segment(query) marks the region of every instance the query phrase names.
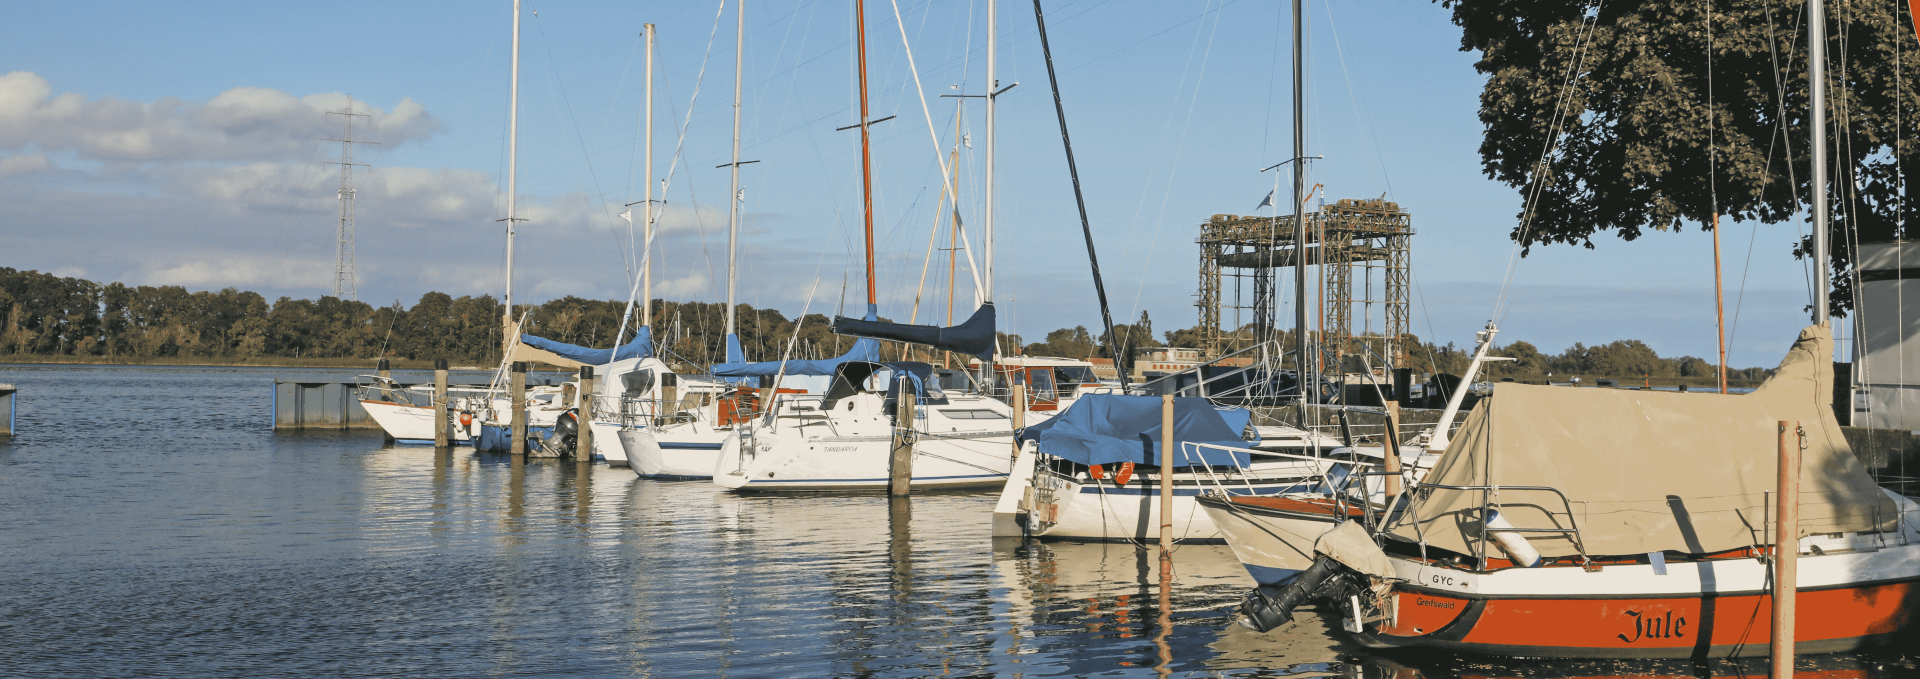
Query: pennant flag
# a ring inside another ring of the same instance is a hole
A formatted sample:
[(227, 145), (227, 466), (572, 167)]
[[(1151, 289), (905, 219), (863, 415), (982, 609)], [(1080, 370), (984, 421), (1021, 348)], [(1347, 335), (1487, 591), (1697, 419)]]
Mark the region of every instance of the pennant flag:
[(619, 216), (625, 220), (631, 225), (632, 221), (632, 217), (630, 208), (619, 215)]
[(1273, 204), (1274, 191), (1270, 190), (1269, 194), (1266, 195), (1255, 209), (1257, 210), (1266, 207), (1272, 206)]

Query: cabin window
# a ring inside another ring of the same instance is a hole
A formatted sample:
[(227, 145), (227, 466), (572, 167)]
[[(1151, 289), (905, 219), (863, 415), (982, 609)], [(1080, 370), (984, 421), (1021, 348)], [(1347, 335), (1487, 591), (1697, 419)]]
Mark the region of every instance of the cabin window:
[(1005, 415), (995, 411), (986, 409), (941, 409), (939, 412), (948, 419), (961, 420), (1008, 419)]
[(1029, 376), (1031, 382), (1029, 391), (1033, 400), (1042, 401), (1056, 401), (1054, 375), (1051, 370), (1042, 369), (1032, 371)]
[(1086, 384), (1097, 383), (1098, 381), (1091, 368), (1084, 366), (1057, 366), (1052, 369), (1058, 382), (1064, 384)]

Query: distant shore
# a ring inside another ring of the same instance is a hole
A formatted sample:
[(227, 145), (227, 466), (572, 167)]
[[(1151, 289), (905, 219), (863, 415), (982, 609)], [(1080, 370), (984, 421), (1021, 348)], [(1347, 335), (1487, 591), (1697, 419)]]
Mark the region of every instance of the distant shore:
[[(363, 370), (370, 373), (377, 368), (378, 359), (356, 358), (307, 358), (265, 357), (227, 359), (202, 357), (129, 357), (11, 354), (0, 356), (0, 363), (46, 365), (106, 365), (204, 367), (252, 367), (329, 368)], [(433, 360), (419, 359), (388, 358), (392, 370), (433, 370)], [(491, 365), (454, 365), (448, 367), (453, 370), (493, 370)]]

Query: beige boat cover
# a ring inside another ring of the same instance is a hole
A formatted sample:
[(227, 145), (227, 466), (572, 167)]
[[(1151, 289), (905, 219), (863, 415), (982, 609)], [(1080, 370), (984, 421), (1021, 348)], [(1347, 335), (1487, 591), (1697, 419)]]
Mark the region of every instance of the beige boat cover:
[[(1807, 435), (1800, 473), (1800, 534), (1887, 530), (1895, 526), (1896, 509), (1853, 455), (1832, 412), (1831, 338), (1826, 327), (1806, 327), (1774, 375), (1752, 394), (1732, 395), (1500, 384), (1493, 397), (1479, 401), (1425, 482), (1453, 486), (1499, 486), (1498, 491), (1425, 488), (1391, 531), (1396, 535), (1465, 554), (1478, 554), (1482, 506), (1489, 503), (1518, 528), (1569, 528), (1569, 508), (1588, 555), (1624, 555), (1663, 551), (1704, 554), (1769, 543), (1773, 537), (1769, 492), (1777, 487), (1778, 421), (1798, 422)], [(1580, 554), (1569, 534), (1522, 533), (1546, 557)], [(1567, 505), (1553, 492), (1517, 489), (1505, 486), (1549, 486), (1565, 494)]]

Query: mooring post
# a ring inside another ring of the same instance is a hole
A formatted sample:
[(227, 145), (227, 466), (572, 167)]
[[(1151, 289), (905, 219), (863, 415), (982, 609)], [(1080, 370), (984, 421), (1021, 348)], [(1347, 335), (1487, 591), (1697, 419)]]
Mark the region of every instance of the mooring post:
[(592, 428), (595, 400), (595, 376), (592, 366), (582, 366), (579, 370), (579, 382), (577, 401), (578, 430), (575, 450), (576, 462), (591, 463), (594, 453)]
[(1798, 422), (1778, 421), (1778, 459), (1774, 553), (1772, 611), (1771, 620), (1771, 676), (1775, 679), (1792, 679), (1795, 649), (1795, 600), (1797, 591), (1798, 505), (1798, 487), (1800, 438)]
[(523, 456), (527, 453), (526, 442), (527, 427), (526, 376), (527, 364), (523, 361), (514, 361), (510, 367), (510, 399), (511, 403), (510, 438), (510, 452), (516, 456)]
[(677, 418), (678, 405), (677, 382), (677, 375), (673, 373), (664, 373), (660, 375), (660, 400), (655, 405), (653, 426), (660, 426)]
[(1162, 428), (1159, 465), (1160, 485), (1160, 544), (1162, 551), (1163, 581), (1171, 576), (1166, 570), (1170, 565), (1170, 556), (1173, 540), (1173, 471), (1175, 467), (1174, 432), (1175, 397), (1171, 394), (1162, 394), (1161, 427)]
[(905, 496), (910, 494), (912, 471), (913, 439), (916, 410), (916, 396), (909, 380), (903, 376), (898, 384), (899, 394), (895, 425), (895, 434), (889, 464), (889, 494), (893, 496)]
[[(1022, 383), (1016, 383), (1011, 386), (1012, 394), (1011, 402), (1012, 408), (1012, 426), (1015, 431), (1024, 428), (1028, 406), (1026, 390), (1026, 385)], [(1016, 450), (1018, 445), (1016, 441)]]
[(377, 367), (377, 374), (380, 379), (381, 385), (381, 393), (384, 398), (391, 402), (396, 402), (390, 389), (391, 383), (391, 375), (390, 364), (388, 359), (383, 358), (378, 360)]
[(434, 388), (433, 396), (435, 425), (434, 426), (434, 444), (436, 448), (445, 448), (452, 445), (450, 414), (448, 399), (448, 362), (444, 359), (435, 359)]
[(757, 417), (766, 413), (773, 407), (774, 377), (763, 375), (758, 378), (759, 394), (757, 406), (753, 414)]

